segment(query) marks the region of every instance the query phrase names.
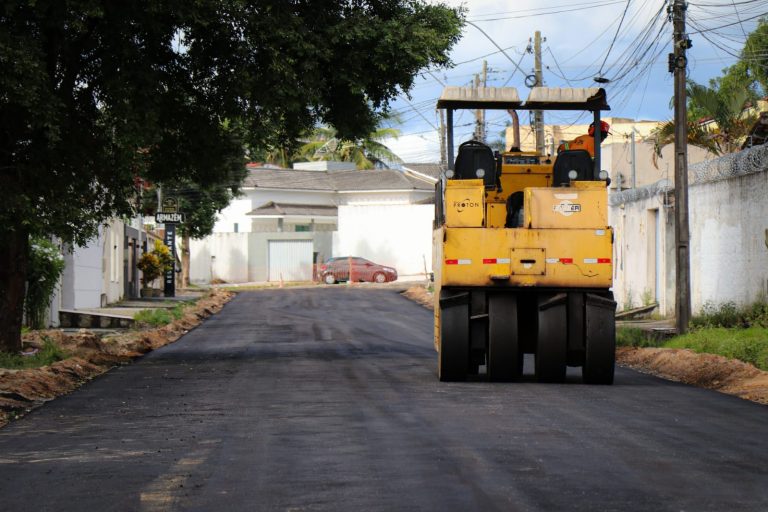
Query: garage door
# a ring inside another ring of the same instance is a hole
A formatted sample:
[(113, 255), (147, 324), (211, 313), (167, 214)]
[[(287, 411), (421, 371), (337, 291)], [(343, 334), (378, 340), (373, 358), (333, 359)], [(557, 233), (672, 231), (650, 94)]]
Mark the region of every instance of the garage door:
[(310, 240), (283, 240), (281, 241), (269, 241), (268, 251), (269, 271), (269, 275), (268, 280), (273, 282), (284, 281), (312, 281), (312, 266), (313, 242)]

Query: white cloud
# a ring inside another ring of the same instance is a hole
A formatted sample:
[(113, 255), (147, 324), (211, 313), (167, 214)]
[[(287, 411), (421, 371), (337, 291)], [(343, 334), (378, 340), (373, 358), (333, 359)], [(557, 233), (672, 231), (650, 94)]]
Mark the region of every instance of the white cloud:
[(406, 135), (396, 138), (385, 139), (383, 143), (388, 147), (406, 163), (435, 163), (439, 161), (440, 149), (439, 137), (436, 132), (416, 135)]

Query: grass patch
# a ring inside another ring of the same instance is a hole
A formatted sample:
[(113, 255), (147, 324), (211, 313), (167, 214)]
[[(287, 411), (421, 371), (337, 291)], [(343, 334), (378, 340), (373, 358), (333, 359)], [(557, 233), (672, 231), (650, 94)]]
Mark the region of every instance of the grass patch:
[(671, 339), (664, 346), (668, 348), (687, 348), (699, 353), (716, 354), (750, 363), (762, 370), (768, 371), (768, 329), (760, 327), (750, 327), (742, 329), (715, 327), (716, 328), (700, 329)]
[(768, 303), (765, 298), (761, 297), (756, 302), (746, 306), (740, 307), (731, 301), (717, 304), (710, 302), (704, 304), (699, 314), (692, 318), (690, 324), (692, 329), (703, 328), (707, 328), (726, 327), (724, 328), (757, 326), (768, 328)]
[(172, 322), (173, 320), (170, 312), (164, 308), (162, 309), (153, 309), (143, 310), (136, 313), (133, 318), (138, 324), (146, 326), (157, 327), (166, 325)]
[(0, 352), (0, 367), (10, 369), (36, 368), (49, 365), (53, 363), (64, 359), (69, 356), (67, 352), (53, 342), (49, 337), (43, 337), (44, 345), (35, 355), (29, 356), (23, 356), (19, 354), (12, 353)]
[(637, 347), (641, 348), (650, 347), (659, 347), (663, 345), (663, 342), (656, 338), (649, 332), (642, 329), (631, 327), (617, 327), (616, 332), (616, 345), (622, 347)]
[(196, 301), (178, 302), (171, 308), (148, 309), (137, 312), (133, 317), (137, 323), (144, 326), (157, 327), (163, 326), (180, 319), (184, 316), (186, 309), (194, 305)]

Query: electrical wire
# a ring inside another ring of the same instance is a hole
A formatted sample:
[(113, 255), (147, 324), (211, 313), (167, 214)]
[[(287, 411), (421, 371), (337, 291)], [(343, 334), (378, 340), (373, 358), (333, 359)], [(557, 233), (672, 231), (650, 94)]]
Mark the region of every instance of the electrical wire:
[(762, 17), (766, 15), (765, 13), (762, 13), (740, 21), (726, 24), (715, 27), (707, 28), (692, 32), (689, 32), (689, 34), (700, 34), (705, 32), (709, 32), (732, 26), (743, 23), (743, 22), (748, 21)]
[(586, 4), (582, 4), (577, 7), (540, 13), (525, 14), (483, 19), (473, 20), (479, 22), (500, 21), (512, 19), (517, 19), (558, 14), (577, 11), (582, 11), (596, 8), (600, 8), (611, 5), (620, 4), (624, 2), (624, 0), (611, 0), (598, 4), (590, 5)]
[(605, 57), (599, 71), (598, 70), (597, 76), (602, 76), (602, 72), (606, 62), (612, 50), (622, 26), (631, 2), (631, 0), (627, 0), (627, 3), (625, 7), (620, 20), (619, 25), (606, 53)]

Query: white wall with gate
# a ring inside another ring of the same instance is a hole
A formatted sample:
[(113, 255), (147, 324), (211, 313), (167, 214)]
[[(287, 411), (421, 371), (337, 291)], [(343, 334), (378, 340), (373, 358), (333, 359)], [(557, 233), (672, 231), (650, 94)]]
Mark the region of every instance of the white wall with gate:
[(207, 284), (213, 279), (231, 283), (258, 282), (279, 282), (282, 276), (282, 281), (312, 281), (315, 261), (323, 261), (331, 256), (332, 232), (295, 232), (273, 233), (249, 232), (251, 233), (216, 233), (201, 240), (190, 240), (190, 282), (198, 284)]

